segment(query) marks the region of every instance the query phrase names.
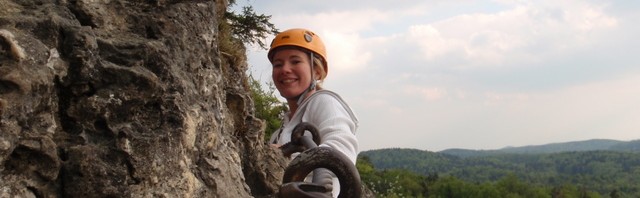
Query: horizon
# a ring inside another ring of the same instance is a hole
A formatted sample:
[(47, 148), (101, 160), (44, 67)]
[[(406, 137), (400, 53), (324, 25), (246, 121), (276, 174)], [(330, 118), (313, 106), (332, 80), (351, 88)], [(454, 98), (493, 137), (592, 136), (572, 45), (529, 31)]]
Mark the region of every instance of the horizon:
[[(397, 2), (376, 0), (365, 3), (333, 1), (314, 2), (284, 0), (280, 1), (239, 1), (234, 8), (251, 5), (257, 14), (272, 15), (271, 21), (280, 31), (301, 26), (315, 32), (326, 42), (330, 72), (323, 86), (340, 94), (350, 105), (359, 117), (360, 123), (357, 133), (361, 150), (395, 147), (414, 148), (425, 150), (442, 150), (448, 148), (494, 149), (512, 145), (531, 145), (589, 139), (606, 139), (629, 140), (640, 138), (640, 78), (640, 67), (637, 60), (637, 52), (640, 48), (640, 11), (640, 2), (602, 1), (459, 1), (436, 2), (410, 1)], [(271, 81), (270, 69), (265, 50), (255, 46), (247, 46), (249, 73), (265, 84)]]
[(440, 150), (435, 151), (433, 150), (429, 150), (414, 148), (393, 147), (385, 148), (380, 148), (365, 150), (361, 150), (360, 152), (379, 150), (388, 149), (412, 149), (431, 152), (440, 152), (448, 150), (457, 149), (461, 150), (482, 151), (491, 151), (504, 149), (513, 148), (529, 147), (542, 146), (557, 144), (571, 143), (580, 142), (584, 142), (597, 140), (601, 140), (618, 141), (623, 143), (627, 143), (636, 141), (640, 141), (640, 139), (624, 140), (608, 139), (598, 138), (594, 138), (596, 139), (579, 140), (563, 142), (556, 142), (540, 144), (531, 145), (509, 146), (505, 146), (500, 148), (490, 149), (484, 149), (462, 148), (448, 148)]

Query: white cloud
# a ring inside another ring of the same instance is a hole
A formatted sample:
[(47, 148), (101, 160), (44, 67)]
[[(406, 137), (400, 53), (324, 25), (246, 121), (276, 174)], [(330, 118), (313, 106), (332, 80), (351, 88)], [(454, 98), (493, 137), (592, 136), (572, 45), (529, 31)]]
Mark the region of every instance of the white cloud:
[(559, 53), (588, 45), (590, 40), (597, 36), (594, 32), (607, 30), (616, 26), (617, 20), (603, 12), (604, 6), (596, 6), (583, 3), (559, 3), (555, 1), (549, 4), (521, 4), (506, 10), (494, 13), (476, 13), (464, 14), (427, 24), (416, 24), (410, 27), (406, 33), (409, 41), (415, 41), (421, 49), (422, 57), (429, 62), (438, 59), (448, 59), (452, 58), (465, 59), (467, 66), (493, 67), (510, 63), (535, 61), (541, 54), (552, 53)]
[(362, 47), (363, 40), (356, 34), (347, 34), (336, 32), (328, 32), (324, 32), (323, 37), (327, 47), (327, 54), (329, 61), (329, 69), (332, 74), (330, 76), (340, 75), (344, 75), (362, 70), (367, 65), (371, 59), (371, 53)]
[(436, 28), (431, 25), (415, 25), (410, 27), (407, 33), (407, 42), (415, 42), (421, 49), (423, 57), (427, 60), (432, 60), (440, 57), (458, 49), (461, 49), (463, 44), (460, 40), (449, 38), (442, 33)]
[[(606, 138), (626, 140), (638, 138), (638, 129), (640, 129), (640, 104), (634, 101), (640, 101), (640, 89), (633, 85), (640, 84), (640, 73), (636, 73), (609, 80), (592, 82), (558, 89), (545, 92), (531, 92), (527, 93), (515, 92), (492, 92), (485, 95), (486, 114), (504, 122), (495, 122), (496, 126), (489, 127), (496, 131), (488, 132), (497, 134), (514, 133), (518, 135), (504, 141), (517, 145), (533, 144), (528, 142), (551, 143), (553, 142), (583, 140), (595, 138)], [(477, 117), (477, 122), (487, 122), (485, 118)], [(505, 131), (509, 128), (513, 131)], [(486, 138), (484, 141), (489, 142)]]
[(417, 95), (428, 101), (434, 101), (443, 99), (448, 96), (447, 95), (447, 91), (445, 88), (439, 87), (423, 87), (411, 85), (409, 85), (404, 87), (404, 93), (411, 96), (412, 95)]
[(325, 32), (356, 33), (362, 31), (372, 29), (372, 24), (390, 20), (390, 13), (383, 12), (378, 10), (368, 9), (366, 10), (338, 11), (334, 11), (315, 13), (308, 13), (300, 12), (289, 15), (279, 15), (273, 16), (274, 23), (281, 24), (280, 26), (286, 29), (290, 28), (299, 27), (308, 28), (317, 32)]
[(530, 94), (526, 93), (501, 93), (491, 92), (487, 92), (483, 95), (485, 95), (485, 105), (491, 106), (494, 105), (503, 105), (506, 103), (511, 104), (527, 102), (532, 97)]
[(365, 48), (366, 44), (360, 32), (371, 29), (373, 23), (389, 20), (389, 13), (369, 9), (367, 10), (345, 11), (334, 11), (312, 14), (298, 13), (298, 14), (275, 17), (273, 19), (281, 24), (287, 24), (285, 29), (297, 27), (307, 28), (319, 34), (327, 47), (327, 52), (330, 74), (327, 78), (333, 78), (360, 71), (367, 65), (371, 59), (371, 54), (370, 49)]
[[(507, 146), (518, 146), (603, 138), (626, 140), (637, 139), (640, 126), (640, 90), (636, 85), (640, 84), (640, 73), (636, 72), (614, 78), (543, 91), (480, 91), (467, 88), (458, 90), (435, 87), (409, 86), (401, 90), (402, 95), (391, 91), (394, 95), (388, 101), (395, 101), (382, 103), (376, 108), (384, 108), (395, 103), (403, 110), (401, 114), (386, 113), (378, 116), (386, 117), (381, 121), (362, 125), (364, 130), (395, 131), (390, 134), (384, 133), (373, 136), (361, 136), (364, 142), (374, 141), (368, 139), (396, 139), (403, 147), (416, 148), (428, 148), (432, 150), (440, 150), (454, 147), (480, 149), (495, 149)], [(379, 143), (369, 145), (363, 144), (364, 148), (378, 147)], [(417, 98), (416, 102), (409, 102), (411, 98)], [(456, 137), (466, 137), (461, 139)]]

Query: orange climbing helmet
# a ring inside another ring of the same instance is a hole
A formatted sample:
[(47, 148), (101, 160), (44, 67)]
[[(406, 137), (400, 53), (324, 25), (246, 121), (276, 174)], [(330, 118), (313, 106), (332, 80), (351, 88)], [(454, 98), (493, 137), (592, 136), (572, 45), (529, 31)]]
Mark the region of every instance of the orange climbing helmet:
[(328, 67), (326, 54), (326, 50), (324, 44), (318, 35), (313, 32), (309, 30), (298, 28), (293, 28), (295, 29), (290, 29), (277, 34), (270, 44), (270, 48), (268, 52), (268, 58), (271, 62), (277, 48), (284, 46), (293, 46), (300, 47), (315, 53), (317, 55), (321, 56), (323, 63), (325, 72), (328, 73)]

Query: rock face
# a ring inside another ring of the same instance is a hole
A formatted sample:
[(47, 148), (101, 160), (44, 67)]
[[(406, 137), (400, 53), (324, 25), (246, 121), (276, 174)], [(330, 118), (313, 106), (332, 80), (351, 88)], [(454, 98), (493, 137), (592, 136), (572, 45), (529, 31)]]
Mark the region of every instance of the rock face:
[(220, 46), (221, 42), (234, 42), (222, 39), (218, 26), (227, 3), (223, 1), (186, 0), (0, 0), (0, 197), (260, 197), (272, 195), (281, 182), (285, 159), (263, 142), (263, 123), (253, 116), (252, 101), (247, 83), (245, 56), (233, 56)]

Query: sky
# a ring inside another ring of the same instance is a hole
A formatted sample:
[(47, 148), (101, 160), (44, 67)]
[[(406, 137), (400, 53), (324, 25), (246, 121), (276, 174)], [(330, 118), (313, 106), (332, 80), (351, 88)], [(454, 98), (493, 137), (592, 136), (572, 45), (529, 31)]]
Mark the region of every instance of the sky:
[[(327, 47), (329, 72), (322, 86), (338, 93), (348, 102), (359, 118), (358, 136), (360, 151), (387, 148), (409, 148), (432, 151), (454, 148), (483, 150), (498, 149), (510, 146), (524, 146), (595, 139), (634, 140), (640, 139), (640, 23), (640, 1), (576, 0), (557, 1), (553, 0), (506, 0), (484, 1), (460, 0), (438, 1), (405, 0), (401, 1), (387, 0), (352, 1), (333, 0), (315, 1), (285, 0), (237, 0), (234, 10), (250, 4), (257, 14), (271, 15), (271, 22), (281, 31), (291, 28), (304, 28), (312, 30), (321, 37)], [(247, 55), (250, 74), (266, 84), (271, 81), (271, 67), (266, 57), (266, 50), (255, 46), (248, 46)], [(268, 37), (264, 42), (269, 44), (273, 37)]]

